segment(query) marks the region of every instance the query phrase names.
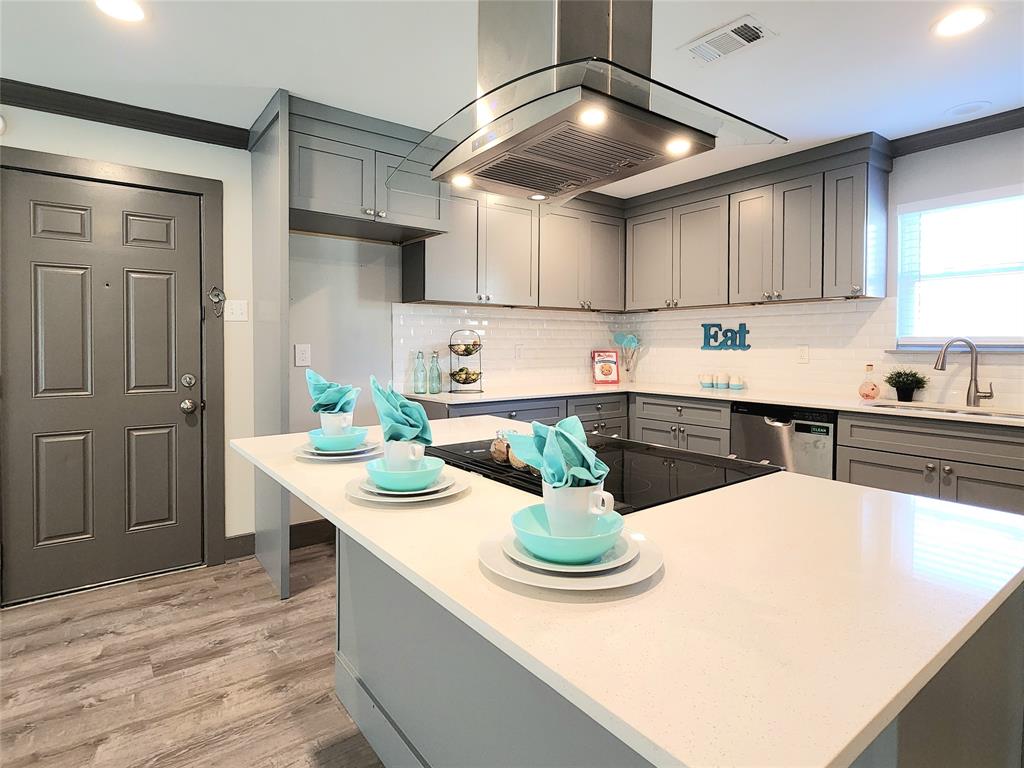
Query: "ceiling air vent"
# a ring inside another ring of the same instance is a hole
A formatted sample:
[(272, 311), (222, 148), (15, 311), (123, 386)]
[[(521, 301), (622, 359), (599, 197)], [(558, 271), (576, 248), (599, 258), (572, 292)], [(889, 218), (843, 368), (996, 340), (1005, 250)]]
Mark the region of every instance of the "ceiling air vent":
[(702, 62), (709, 63), (775, 35), (752, 16), (747, 15), (687, 43), (679, 48), (686, 48), (692, 57)]

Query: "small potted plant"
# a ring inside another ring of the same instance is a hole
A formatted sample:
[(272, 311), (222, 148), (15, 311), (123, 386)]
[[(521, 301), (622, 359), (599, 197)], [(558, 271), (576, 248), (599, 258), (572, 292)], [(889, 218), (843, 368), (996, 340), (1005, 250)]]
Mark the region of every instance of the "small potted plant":
[(916, 371), (909, 369), (894, 369), (884, 378), (884, 382), (896, 390), (898, 401), (909, 402), (913, 400), (915, 390), (926, 388), (928, 379)]

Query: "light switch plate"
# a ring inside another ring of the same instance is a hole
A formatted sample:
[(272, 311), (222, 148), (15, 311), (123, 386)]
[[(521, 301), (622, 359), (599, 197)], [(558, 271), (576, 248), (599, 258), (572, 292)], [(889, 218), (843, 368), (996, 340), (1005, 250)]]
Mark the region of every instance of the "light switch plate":
[(307, 367), (311, 365), (311, 344), (294, 344), (294, 365), (297, 367)]
[(248, 322), (248, 301), (241, 299), (227, 299), (224, 303), (224, 318), (225, 322)]
[(797, 349), (798, 353), (797, 364), (805, 364), (809, 363), (809, 345), (798, 345)]

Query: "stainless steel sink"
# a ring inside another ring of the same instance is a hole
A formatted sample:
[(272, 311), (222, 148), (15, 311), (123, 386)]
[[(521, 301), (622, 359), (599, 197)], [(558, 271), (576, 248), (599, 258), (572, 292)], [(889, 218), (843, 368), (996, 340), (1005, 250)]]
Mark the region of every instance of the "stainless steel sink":
[(1024, 420), (1024, 413), (1012, 411), (986, 410), (971, 407), (961, 406), (926, 405), (912, 403), (890, 402), (874, 402), (864, 404), (870, 407), (884, 409), (894, 409), (957, 414), (988, 417), (1009, 418)]

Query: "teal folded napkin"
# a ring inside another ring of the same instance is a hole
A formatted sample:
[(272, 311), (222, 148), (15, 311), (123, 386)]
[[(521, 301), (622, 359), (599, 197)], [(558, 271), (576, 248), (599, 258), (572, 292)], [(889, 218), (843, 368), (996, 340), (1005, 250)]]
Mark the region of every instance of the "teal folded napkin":
[(311, 410), (315, 413), (348, 413), (354, 411), (361, 389), (359, 388), (328, 381), (311, 369), (307, 368), (306, 373), (307, 387), (313, 402)]
[(562, 420), (552, 427), (536, 422), (532, 423), (533, 435), (505, 434), (511, 448), (519, 459), (540, 471), (543, 481), (556, 488), (563, 487), (595, 486), (602, 483), (610, 468), (596, 456), (596, 452), (588, 445), (585, 431), (579, 417), (573, 416)]
[(385, 441), (412, 440), (429, 446), (432, 441), (431, 430), (424, 408), (418, 403), (411, 402), (399, 393), (394, 391), (390, 382), (385, 390), (372, 375), (370, 379), (372, 396), (379, 418)]

